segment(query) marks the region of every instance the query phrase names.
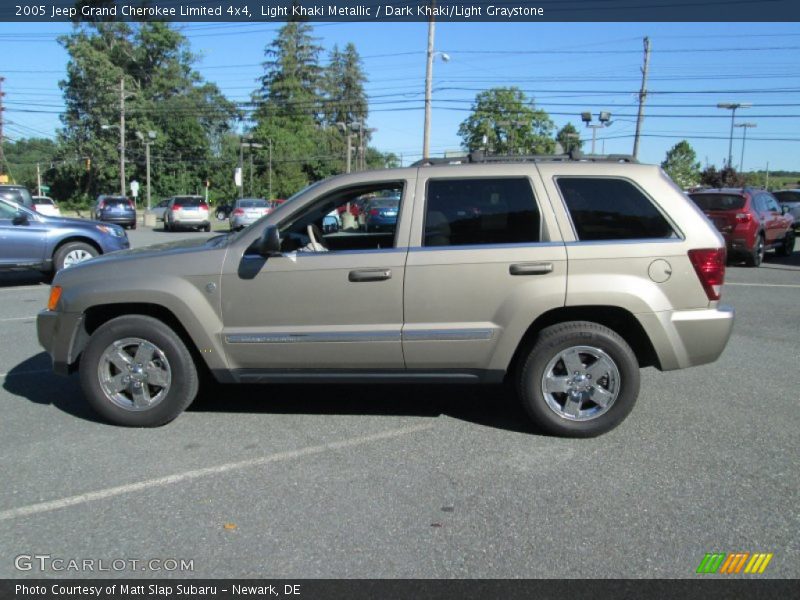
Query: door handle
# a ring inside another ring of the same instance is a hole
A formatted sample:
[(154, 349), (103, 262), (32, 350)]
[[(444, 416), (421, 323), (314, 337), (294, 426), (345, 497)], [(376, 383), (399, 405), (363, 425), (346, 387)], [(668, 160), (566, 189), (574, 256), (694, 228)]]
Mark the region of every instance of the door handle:
[(391, 269), (369, 269), (367, 270), (358, 270), (349, 272), (348, 279), (351, 282), (360, 282), (383, 281), (391, 278)]
[(515, 276), (534, 275), (539, 275), (551, 273), (553, 270), (553, 264), (548, 262), (549, 263), (519, 263), (510, 265), (509, 270), (510, 274)]

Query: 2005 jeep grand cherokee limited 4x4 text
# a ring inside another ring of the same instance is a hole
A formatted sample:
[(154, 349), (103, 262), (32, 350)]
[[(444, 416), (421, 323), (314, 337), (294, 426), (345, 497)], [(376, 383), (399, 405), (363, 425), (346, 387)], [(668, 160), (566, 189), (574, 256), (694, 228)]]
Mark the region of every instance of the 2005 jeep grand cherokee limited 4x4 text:
[[(594, 436), (614, 428), (629, 414), (639, 393), (639, 367), (654, 366), (665, 371), (713, 362), (720, 356), (732, 331), (734, 310), (718, 304), (725, 270), (725, 243), (703, 214), (659, 168), (616, 157), (499, 159), (474, 156), (463, 164), (434, 164), (342, 175), (312, 185), (251, 226), (237, 233), (113, 253), (57, 273), (47, 308), (38, 315), (38, 336), (60, 375), (79, 369), (83, 389), (91, 405), (110, 422), (130, 426), (159, 426), (177, 417), (196, 397), (201, 374), (223, 383), (320, 382), (499, 382), (511, 377), (528, 414), (545, 430), (557, 435)], [(395, 223), (378, 232), (364, 227), (362, 207), (381, 197), (399, 199)]]

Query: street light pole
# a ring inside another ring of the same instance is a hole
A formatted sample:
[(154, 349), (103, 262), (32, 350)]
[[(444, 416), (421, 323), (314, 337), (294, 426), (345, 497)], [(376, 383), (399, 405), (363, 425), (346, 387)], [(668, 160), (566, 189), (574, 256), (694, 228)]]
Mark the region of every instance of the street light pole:
[(151, 193), (150, 160), (150, 146), (156, 137), (156, 131), (148, 131), (146, 135), (141, 132), (137, 131), (135, 133), (136, 137), (144, 143), (145, 149), (146, 171), (146, 188), (147, 210), (150, 210), (151, 206)]
[(743, 172), (743, 163), (745, 150), (746, 136), (747, 129), (757, 127), (757, 124), (748, 122), (744, 123), (735, 124), (735, 127), (741, 127), (743, 130), (742, 146), (740, 163), (739, 168), (740, 173)]
[(732, 168), (732, 147), (735, 113), (738, 108), (748, 108), (753, 105), (750, 103), (718, 103), (717, 106), (719, 108), (731, 110), (731, 121), (729, 141), (728, 168)]
[(268, 182), (268, 186), (269, 200), (273, 199), (272, 176), (272, 139), (270, 138), (268, 139), (269, 145), (269, 161)]
[(125, 102), (124, 77), (120, 79), (120, 124), (119, 128), (120, 132), (120, 149), (119, 153), (120, 159), (120, 192), (123, 197), (127, 197), (126, 190), (125, 161)]

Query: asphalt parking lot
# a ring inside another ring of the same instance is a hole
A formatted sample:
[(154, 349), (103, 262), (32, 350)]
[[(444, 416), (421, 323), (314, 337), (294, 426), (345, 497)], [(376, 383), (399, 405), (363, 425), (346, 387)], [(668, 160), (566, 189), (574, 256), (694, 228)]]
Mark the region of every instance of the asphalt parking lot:
[[(704, 367), (667, 373), (645, 369), (638, 404), (623, 426), (595, 440), (566, 440), (539, 435), (503, 387), (294, 386), (222, 387), (206, 390), (190, 410), (170, 425), (154, 430), (124, 429), (99, 422), (84, 403), (77, 377), (61, 378), (49, 372), (49, 359), (36, 342), (35, 315), (45, 304), (49, 287), (32, 274), (1, 275), (0, 362), (0, 451), (3, 475), (0, 490), (0, 577), (82, 576), (221, 577), (448, 577), (691, 577), (706, 552), (774, 552), (764, 577), (800, 577), (800, 473), (800, 384), (800, 249), (790, 258), (769, 257), (760, 269), (730, 266), (722, 299), (738, 310), (733, 337), (720, 361)], [(16, 570), (15, 556), (39, 554), (63, 559), (192, 560), (193, 571), (133, 570), (94, 572)], [(134, 246), (206, 233), (173, 234), (141, 229), (129, 233)]]

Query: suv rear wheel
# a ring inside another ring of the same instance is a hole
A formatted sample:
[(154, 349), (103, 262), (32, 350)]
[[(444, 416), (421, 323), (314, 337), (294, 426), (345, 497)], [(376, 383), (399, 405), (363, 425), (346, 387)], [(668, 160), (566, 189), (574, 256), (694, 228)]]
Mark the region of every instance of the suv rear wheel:
[(130, 315), (113, 319), (102, 325), (93, 333), (80, 361), (80, 377), (83, 390), (93, 408), (102, 416), (113, 423), (126, 426), (153, 427), (162, 425), (176, 418), (194, 399), (198, 390), (198, 373), (190, 352), (179, 336), (161, 321), (142, 315)]
[(592, 437), (613, 429), (625, 419), (632, 409), (638, 396), (640, 380), (638, 362), (631, 348), (617, 333), (606, 327), (592, 322), (574, 321), (554, 325), (544, 329), (531, 349), (520, 372), (518, 383), (519, 394), (526, 410), (533, 420), (550, 434), (574, 437)]

